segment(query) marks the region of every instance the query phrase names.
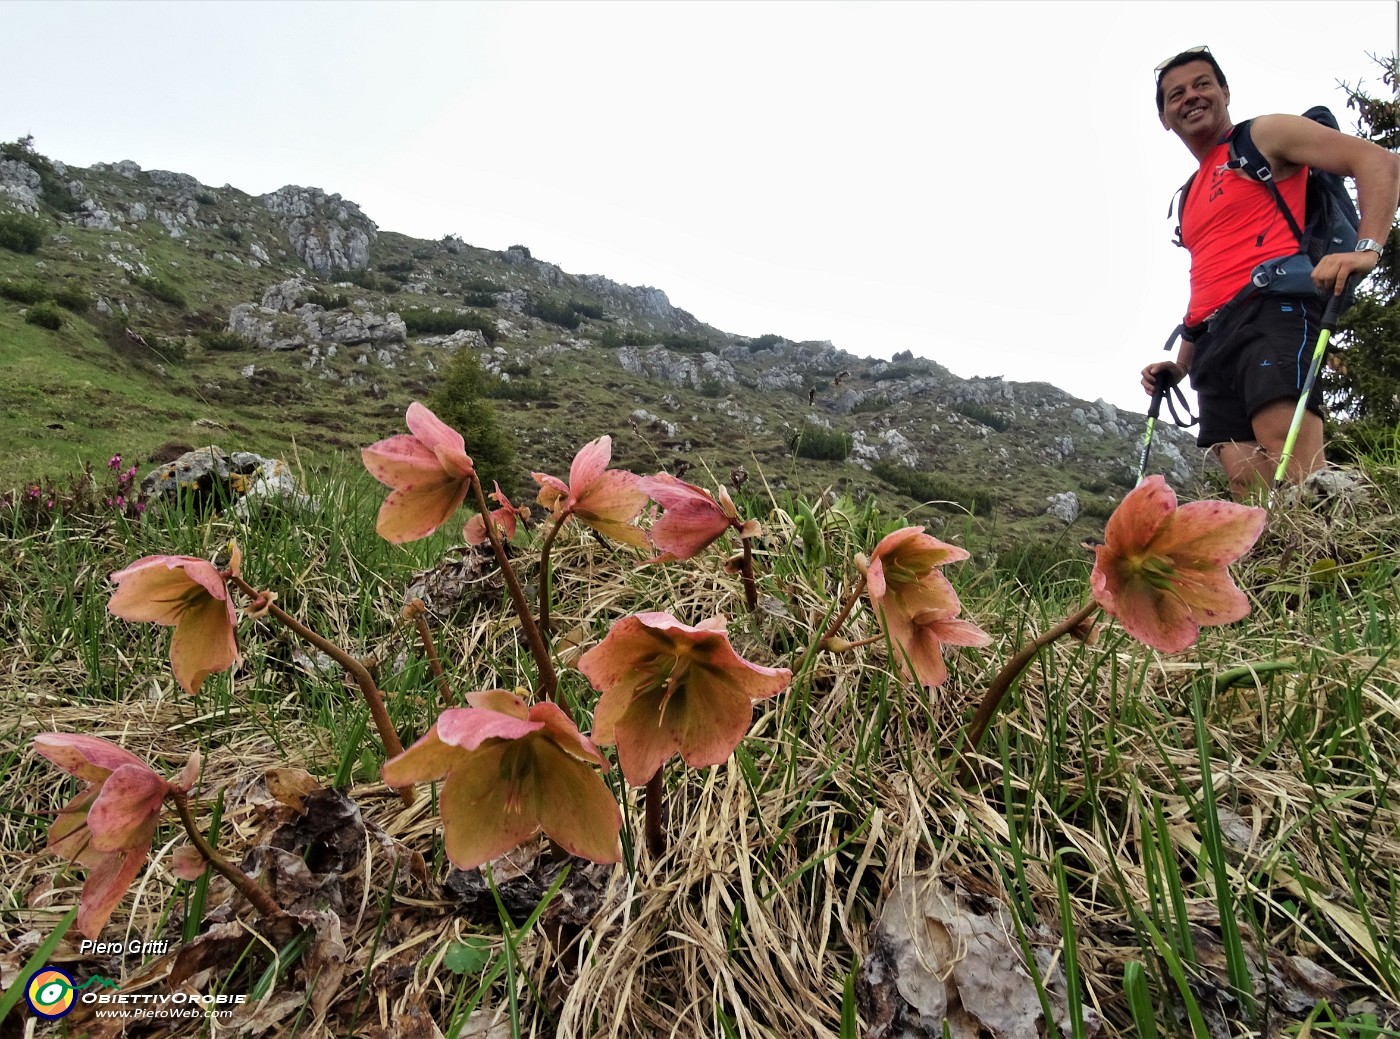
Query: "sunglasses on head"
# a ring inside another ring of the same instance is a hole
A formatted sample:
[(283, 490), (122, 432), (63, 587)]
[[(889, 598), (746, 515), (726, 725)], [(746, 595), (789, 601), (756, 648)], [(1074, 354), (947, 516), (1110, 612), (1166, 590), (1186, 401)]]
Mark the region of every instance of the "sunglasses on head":
[(1155, 77), (1159, 81), (1165, 69), (1175, 61), (1185, 55), (1189, 55), (1210, 54), (1210, 48), (1205, 45), (1192, 47), (1173, 55), (1159, 63), (1155, 68)]

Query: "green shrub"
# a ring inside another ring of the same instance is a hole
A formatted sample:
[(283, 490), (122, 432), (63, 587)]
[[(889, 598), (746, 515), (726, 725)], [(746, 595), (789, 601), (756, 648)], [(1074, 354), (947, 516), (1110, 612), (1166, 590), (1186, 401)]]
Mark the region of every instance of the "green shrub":
[(218, 200), (216, 196), (210, 192), (201, 190), (194, 194), (194, 201), (200, 205), (214, 206), (218, 204)]
[(528, 315), (570, 330), (577, 329), (581, 323), (581, 319), (568, 303), (563, 303), (552, 300), (530, 300), (524, 309)]
[(330, 294), (318, 291), (313, 291), (307, 294), (304, 302), (320, 306), (327, 310), (344, 309), (348, 308), (350, 304), (348, 298), (342, 293)]
[(7, 279), (0, 282), (0, 297), (27, 304), (39, 303), (47, 299), (49, 294), (46, 288), (42, 283), (35, 281), (12, 281)]
[(498, 421), (489, 399), (497, 385), (506, 385), (484, 370), (472, 351), (460, 348), (446, 368), (441, 382), (427, 404), (439, 418), (462, 434), (469, 454), (484, 486), (489, 488), (493, 480), (498, 481), (507, 495), (513, 494), (517, 480), (512, 469), (515, 453), (513, 437)]
[(480, 332), (488, 343), (493, 343), (498, 335), (493, 320), (474, 312), (464, 311), (435, 311), (424, 308), (402, 309), (399, 313), (409, 333), (415, 335), (445, 335), (461, 330), (475, 330)]
[(751, 352), (758, 352), (775, 346), (784, 341), (783, 337), (775, 334), (764, 334), (750, 341), (748, 348)]
[(398, 291), (399, 285), (394, 281), (387, 278), (382, 278), (364, 269), (342, 271), (341, 280), (371, 291), (378, 291), (391, 293)]
[(519, 401), (544, 401), (554, 399), (549, 386), (544, 380), (536, 379), (515, 378), (508, 380), (499, 380), (493, 385), (489, 386), (487, 394), (492, 399)]
[(477, 276), (469, 279), (463, 283), (462, 288), (467, 291), (491, 294), (507, 291), (504, 287), (486, 278)]
[(1091, 498), (1081, 501), (1080, 512), (1081, 517), (1106, 520), (1116, 511), (1117, 503), (1099, 498)]
[(872, 380), (876, 382), (917, 377), (929, 374), (931, 369), (928, 363), (924, 361), (910, 361), (890, 364), (882, 371), (871, 376)]
[(872, 469), (873, 474), (908, 496), (946, 511), (959, 512), (967, 511), (980, 515), (988, 515), (995, 509), (998, 500), (995, 493), (984, 488), (965, 486), (932, 473), (914, 470), (890, 461), (875, 463)]
[(415, 269), (415, 263), (411, 260), (404, 260), (400, 261), (394, 261), (379, 265), (379, 270), (388, 274), (405, 274), (412, 273)]
[(89, 294), (75, 285), (63, 284), (52, 291), (52, 300), (60, 306), (74, 313), (79, 314), (85, 313), (91, 305), (91, 298)]
[(57, 305), (51, 302), (40, 302), (29, 308), (25, 316), (26, 323), (57, 331), (63, 327), (65, 320), (64, 315)]
[(152, 276), (130, 275), (132, 282), (155, 298), (170, 305), (183, 309), (187, 306), (187, 300), (182, 290), (178, 287), (158, 277)]
[(235, 352), (251, 348), (254, 344), (245, 337), (231, 331), (214, 329), (210, 328), (200, 332), (198, 337), (201, 344), (206, 350), (217, 352)]
[(597, 320), (601, 320), (605, 318), (606, 314), (602, 307), (592, 304), (583, 303), (578, 301), (571, 300), (567, 303), (574, 312), (581, 317)]
[(850, 434), (828, 429), (813, 423), (806, 423), (801, 431), (792, 437), (790, 444), (797, 456), (817, 460), (843, 461), (850, 456), (854, 439)]
[(476, 307), (486, 309), (493, 308), (496, 302), (494, 296), (488, 292), (467, 292), (463, 298), (463, 303), (468, 306)]
[(869, 413), (883, 410), (891, 406), (888, 398), (881, 396), (872, 396), (861, 399), (851, 410), (851, 414)]
[(1004, 432), (1010, 425), (1009, 421), (988, 407), (975, 402), (963, 402), (954, 406), (954, 410), (999, 432)]
[(661, 337), (661, 343), (669, 349), (684, 353), (697, 353), (712, 352), (717, 349), (715, 345), (702, 337), (696, 336), (672, 333)]
[(230, 224), (223, 224), (219, 226), (217, 233), (226, 240), (234, 244), (241, 244), (243, 237), (242, 231), (236, 225)]
[(42, 243), (44, 229), (42, 223), (36, 219), (19, 213), (0, 214), (0, 247), (14, 252), (31, 254), (36, 252)]

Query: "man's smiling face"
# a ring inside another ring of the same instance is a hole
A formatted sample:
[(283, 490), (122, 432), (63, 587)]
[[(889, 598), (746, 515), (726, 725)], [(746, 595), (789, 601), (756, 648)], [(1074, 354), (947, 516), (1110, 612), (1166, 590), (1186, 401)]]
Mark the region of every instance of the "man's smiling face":
[(1220, 85), (1210, 64), (1205, 61), (1192, 61), (1167, 71), (1162, 78), (1163, 110), (1160, 117), (1163, 126), (1186, 141), (1216, 137), (1229, 126), (1228, 107), (1230, 95), (1228, 89)]

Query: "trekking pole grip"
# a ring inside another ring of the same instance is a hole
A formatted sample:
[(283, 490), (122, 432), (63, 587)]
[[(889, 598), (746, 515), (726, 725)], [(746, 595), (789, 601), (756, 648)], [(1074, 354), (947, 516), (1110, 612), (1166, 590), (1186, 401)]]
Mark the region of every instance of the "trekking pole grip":
[(1159, 370), (1155, 376), (1153, 393), (1147, 414), (1149, 418), (1155, 419), (1159, 417), (1162, 402), (1173, 381), (1170, 372), (1165, 368)]
[(1331, 297), (1325, 309), (1322, 320), (1322, 327), (1330, 331), (1334, 329), (1342, 314), (1354, 301), (1354, 292), (1361, 279), (1365, 276), (1363, 272), (1355, 272), (1347, 278), (1342, 294)]

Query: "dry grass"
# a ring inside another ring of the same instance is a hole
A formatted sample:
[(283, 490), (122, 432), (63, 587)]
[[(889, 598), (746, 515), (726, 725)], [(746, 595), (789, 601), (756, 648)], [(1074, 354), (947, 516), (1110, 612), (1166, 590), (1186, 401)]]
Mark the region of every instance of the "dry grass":
[[(949, 683), (930, 697), (901, 683), (879, 645), (846, 656), (819, 655), (784, 694), (757, 707), (752, 733), (728, 764), (698, 772), (667, 766), (669, 851), (653, 860), (637, 842), (629, 866), (574, 867), (533, 928), (504, 932), (490, 898), (466, 897), (449, 875), (427, 791), (410, 810), (370, 782), (347, 791), (362, 814), (339, 839), (342, 870), (319, 874), (311, 851), (333, 841), (267, 789), (270, 769), (304, 767), (324, 785), (342, 764), (353, 701), (346, 690), (319, 691), (341, 705), (338, 724), (310, 723), (300, 676), (238, 678), (227, 700), (188, 700), (148, 680), (97, 706), (80, 697), (82, 661), (73, 646), (18, 632), (12, 611), (0, 693), (8, 717), (0, 841), (6, 935), (0, 954), (5, 985), (76, 898), (80, 878), (38, 853), (47, 819), (69, 793), (26, 747), (37, 731), (93, 731), (174, 772), (196, 742), (208, 755), (201, 794), (227, 790), (221, 843), (235, 859), (259, 844), (298, 848), (312, 875), (272, 862), (264, 877), (336, 922), (339, 947), (324, 922), (306, 952), (235, 1025), (213, 1024), (212, 1034), (436, 1036), (457, 1012), (460, 1035), (508, 1036), (512, 986), (523, 1036), (839, 1037), (846, 979), (871, 957), (884, 900), (908, 876), (939, 877), (987, 906), (1004, 906), (1047, 980), (1063, 958), (1055, 856), (1064, 862), (1088, 1023), (1105, 1036), (1137, 1035), (1123, 992), (1124, 964), (1147, 963), (1162, 1033), (1188, 1034), (1179, 996), (1135, 913), (1154, 904), (1153, 856), (1166, 848), (1180, 874), (1193, 957), (1189, 985), (1212, 1035), (1286, 1035), (1325, 995), (1336, 1015), (1369, 1013), (1400, 1028), (1394, 939), (1400, 845), (1400, 670), (1393, 622), (1400, 523), (1390, 490), (1376, 485), (1371, 502), (1277, 510), (1265, 540), (1239, 572), (1257, 607), (1244, 623), (1207, 632), (1194, 652), (1162, 659), (1108, 626), (1096, 644), (1056, 643), (1024, 674), (963, 783), (956, 778), (958, 735), (998, 662), (1076, 603), (1043, 604), (987, 575), (961, 574), (966, 612), (996, 636), (992, 648), (957, 654)], [(711, 554), (696, 565), (635, 569), (636, 558), (581, 536), (560, 538), (554, 564), (560, 658), (567, 663), (626, 612), (666, 608), (689, 623), (724, 612), (737, 650), (758, 663), (795, 665), (828, 617), (864, 531), (831, 528), (831, 565), (820, 573), (803, 566), (792, 524), (777, 510), (767, 520), (763, 608), (747, 617), (738, 580)], [(250, 990), (274, 952), (258, 943), (241, 966), (233, 963), (260, 922), (216, 883), (206, 913), (206, 939), (151, 960), (80, 957), (71, 937), (53, 958), (80, 974), (111, 973), (128, 992), (228, 978), (226, 991)], [(509, 615), (481, 607), (440, 633), (455, 690), (515, 685), (528, 660)], [(183, 907), (166, 855), (177, 834), (164, 829), (150, 865), (108, 930), (115, 937), (178, 937)], [(1213, 826), (1225, 840), (1226, 870), (1264, 1013), (1251, 1020), (1230, 988), (1215, 879), (1202, 858)], [(497, 866), (496, 882), (518, 926), (560, 869), (542, 845)], [(358, 619), (336, 601), (350, 580), (375, 581), (369, 572), (309, 575), (299, 594), (354, 645)], [(1205, 819), (1192, 696), (1202, 702), (1217, 820)], [(380, 592), (381, 642), (361, 646), (403, 666), (404, 642), (391, 640), (398, 593)], [(425, 687), (399, 705), (406, 741), (425, 726), (435, 693)], [(492, 966), (454, 974), (448, 956), (466, 939), (480, 943)], [(564, 671), (563, 696), (585, 715), (594, 695), (580, 674)], [(150, 666), (118, 643), (107, 647), (120, 677)], [(853, 640), (875, 632), (863, 607), (844, 633)], [(626, 792), (627, 825), (640, 831), (640, 793)], [(71, 1019), (73, 1034), (106, 1035), (100, 1021)], [(155, 1035), (211, 1034), (194, 1024)], [(461, 1013), (481, 989), (478, 1014)]]

